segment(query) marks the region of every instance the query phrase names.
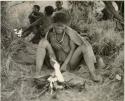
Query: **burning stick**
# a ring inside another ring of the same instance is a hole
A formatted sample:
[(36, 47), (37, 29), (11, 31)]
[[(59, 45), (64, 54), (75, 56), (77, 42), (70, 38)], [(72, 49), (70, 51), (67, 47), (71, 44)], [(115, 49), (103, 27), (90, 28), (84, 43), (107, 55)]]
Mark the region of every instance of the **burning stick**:
[(51, 95), (53, 92), (53, 88), (59, 89), (63, 89), (63, 86), (57, 84), (58, 80), (60, 82), (64, 82), (64, 80), (63, 76), (60, 71), (60, 66), (58, 62), (56, 60), (51, 57), (50, 60), (51, 63), (54, 69), (54, 74), (53, 74), (48, 78), (49, 84), (50, 82)]
[(60, 65), (55, 59), (51, 57), (50, 61), (52, 62), (52, 66), (53, 66), (55, 71), (55, 75), (58, 81), (60, 82), (64, 82), (64, 79), (61, 73), (60, 69)]

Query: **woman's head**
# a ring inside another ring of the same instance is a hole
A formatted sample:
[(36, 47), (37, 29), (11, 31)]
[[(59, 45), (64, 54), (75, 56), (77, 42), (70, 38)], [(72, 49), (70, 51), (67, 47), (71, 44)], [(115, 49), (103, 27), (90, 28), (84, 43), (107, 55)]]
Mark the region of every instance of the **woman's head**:
[(65, 28), (65, 23), (66, 25), (68, 21), (67, 16), (65, 13), (59, 12), (57, 13), (55, 13), (55, 15), (53, 17), (54, 26), (56, 33), (62, 33), (63, 32)]
[(57, 12), (59, 13), (55, 13), (53, 17), (53, 21), (54, 23), (58, 23), (67, 24), (68, 22), (67, 15), (66, 14), (62, 12)]
[(62, 34), (64, 32), (65, 26), (64, 24), (60, 23), (55, 23), (54, 26), (55, 32), (58, 34)]

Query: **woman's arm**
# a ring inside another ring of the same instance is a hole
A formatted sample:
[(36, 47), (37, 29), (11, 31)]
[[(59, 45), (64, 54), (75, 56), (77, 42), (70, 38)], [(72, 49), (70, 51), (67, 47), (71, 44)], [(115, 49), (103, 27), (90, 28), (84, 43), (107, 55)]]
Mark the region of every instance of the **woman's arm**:
[(70, 42), (70, 48), (71, 48), (69, 53), (66, 59), (62, 65), (61, 67), (62, 69), (66, 69), (66, 67), (70, 60), (75, 50), (75, 45), (71, 40)]

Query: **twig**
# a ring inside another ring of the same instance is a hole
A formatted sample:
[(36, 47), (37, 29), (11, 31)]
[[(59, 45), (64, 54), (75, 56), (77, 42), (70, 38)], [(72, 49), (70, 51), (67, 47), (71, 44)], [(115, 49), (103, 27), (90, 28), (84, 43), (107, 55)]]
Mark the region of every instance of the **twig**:
[(48, 89), (49, 85), (49, 82), (48, 84), (44, 86), (43, 90), (41, 91), (39, 95), (36, 96), (37, 98), (44, 94)]
[(124, 25), (124, 22), (119, 21), (118, 19), (114, 18), (115, 21), (120, 23)]
[(68, 81), (64, 81), (67, 83), (68, 83), (73, 80), (73, 78)]

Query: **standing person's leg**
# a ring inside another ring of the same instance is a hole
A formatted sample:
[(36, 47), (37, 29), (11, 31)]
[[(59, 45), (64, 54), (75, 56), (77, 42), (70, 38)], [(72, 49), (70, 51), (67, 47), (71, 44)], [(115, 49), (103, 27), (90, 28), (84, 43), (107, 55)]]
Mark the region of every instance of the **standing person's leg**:
[(91, 75), (94, 81), (99, 81), (99, 79), (95, 73), (95, 69), (94, 64), (95, 61), (94, 61), (92, 56), (90, 51), (90, 54), (89, 51), (91, 50), (88, 50), (92, 48), (87, 48), (83, 45), (82, 45), (78, 47), (75, 51), (71, 59), (70, 64), (70, 65), (73, 69), (76, 68), (77, 64), (78, 66), (79, 61), (81, 58), (82, 55), (84, 59), (86, 64), (89, 69)]
[(36, 72), (39, 73), (41, 72), (41, 68), (43, 65), (43, 63), (47, 52), (49, 55), (50, 56), (51, 56), (56, 59), (54, 52), (50, 44), (46, 39), (42, 39), (39, 43), (36, 56)]

